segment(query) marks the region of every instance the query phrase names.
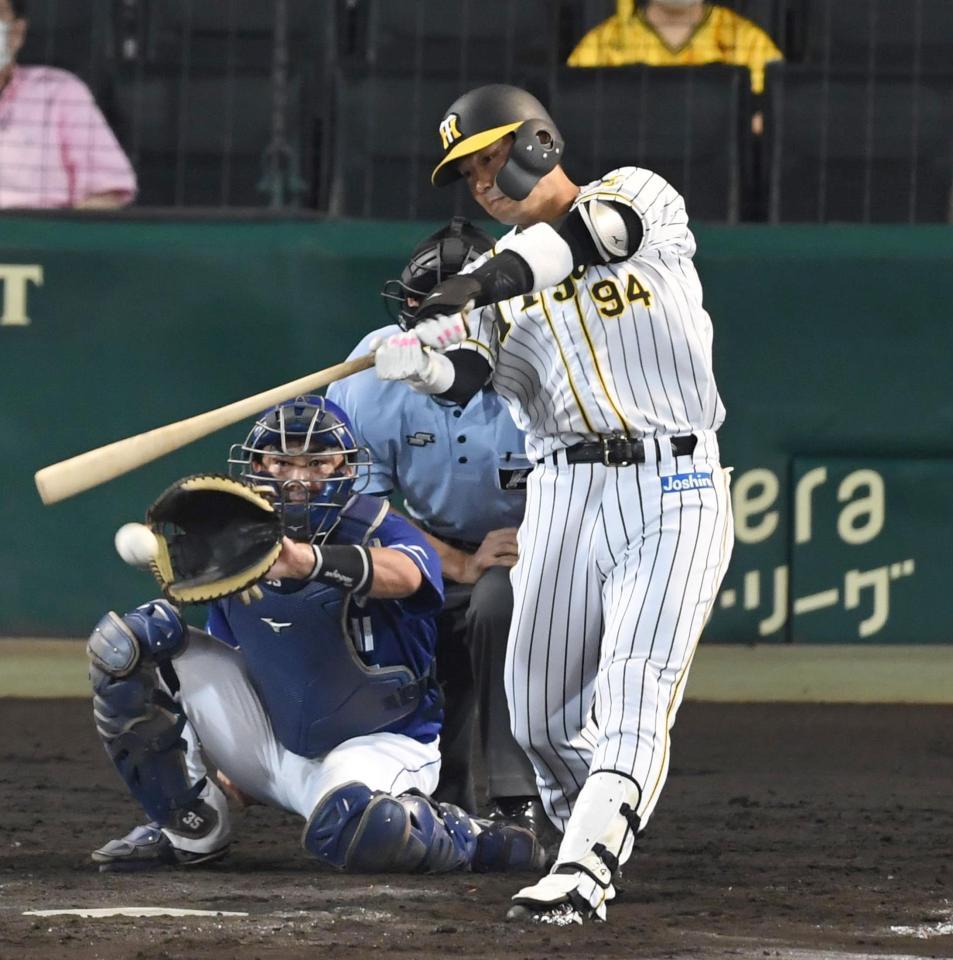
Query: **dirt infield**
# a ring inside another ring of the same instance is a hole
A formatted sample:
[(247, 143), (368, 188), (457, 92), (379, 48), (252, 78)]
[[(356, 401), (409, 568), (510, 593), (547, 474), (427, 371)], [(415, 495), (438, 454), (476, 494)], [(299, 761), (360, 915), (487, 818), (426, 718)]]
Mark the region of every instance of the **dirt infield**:
[[(415, 958), (548, 957), (857, 959), (872, 956), (953, 957), (953, 795), (953, 707), (685, 704), (674, 734), (672, 774), (655, 816), (626, 872), (622, 897), (610, 907), (608, 923), (569, 929), (519, 928), (502, 921), (508, 896), (530, 878), (481, 876), (349, 878), (322, 872), (299, 848), (297, 819), (258, 807), (248, 812), (228, 859), (212, 868), (133, 876), (99, 875), (88, 860), (89, 850), (141, 820), (94, 737), (89, 704), (78, 700), (45, 701), (0, 699), (0, 958), (137, 958), (358, 958), (396, 954)], [(24, 910), (152, 905), (248, 912), (248, 917), (79, 919), (22, 916)]]

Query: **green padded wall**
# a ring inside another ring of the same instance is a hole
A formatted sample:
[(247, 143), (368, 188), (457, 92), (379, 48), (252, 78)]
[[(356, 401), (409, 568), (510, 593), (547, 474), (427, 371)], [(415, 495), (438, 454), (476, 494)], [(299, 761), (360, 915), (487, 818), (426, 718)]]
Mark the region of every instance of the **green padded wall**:
[[(124, 567), (112, 548), (113, 532), (123, 521), (140, 519), (147, 504), (167, 483), (189, 472), (223, 467), (228, 445), (243, 436), (245, 425), (226, 430), (113, 482), (51, 507), (42, 507), (31, 480), (36, 469), (79, 452), (244, 397), (342, 360), (363, 333), (387, 321), (376, 293), (418, 239), (438, 224), (291, 221), (263, 222), (0, 217), (2, 498), (0, 505), (0, 635), (84, 635), (105, 608), (130, 606), (156, 592), (147, 575)], [(940, 472), (904, 464), (953, 458), (953, 395), (948, 368), (953, 338), (946, 306), (953, 301), (953, 232), (944, 227), (698, 227), (698, 264), (715, 327), (716, 371), (729, 416), (721, 434), (724, 462), (734, 466), (737, 548), (707, 635), (710, 640), (919, 641), (926, 639), (914, 611), (942, 610), (946, 575), (941, 550), (914, 548), (935, 515), (935, 538), (949, 536), (953, 495)], [(855, 477), (846, 484), (850, 498), (838, 500), (840, 487), (858, 468), (881, 472), (884, 520), (872, 539), (852, 545), (836, 535), (840, 511), (865, 509), (851, 500), (873, 496)], [(870, 590), (846, 607), (846, 574), (912, 560), (912, 572), (891, 579), (891, 612), (879, 629), (861, 636), (858, 625), (872, 616)], [(808, 505), (813, 507), (814, 539), (800, 545), (795, 536)], [(838, 586), (838, 605), (812, 606), (810, 598)], [(943, 618), (934, 617), (929, 640), (945, 643)], [(812, 564), (823, 562), (825, 578), (812, 574)]]

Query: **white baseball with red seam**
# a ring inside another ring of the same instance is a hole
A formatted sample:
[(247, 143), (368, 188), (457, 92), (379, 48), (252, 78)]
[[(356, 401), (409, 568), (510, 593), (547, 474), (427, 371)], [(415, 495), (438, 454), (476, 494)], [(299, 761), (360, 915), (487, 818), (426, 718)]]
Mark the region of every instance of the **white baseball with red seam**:
[(124, 562), (133, 566), (146, 567), (154, 560), (158, 552), (158, 542), (153, 532), (148, 526), (135, 522), (125, 524), (118, 529), (115, 535), (114, 541), (117, 552)]

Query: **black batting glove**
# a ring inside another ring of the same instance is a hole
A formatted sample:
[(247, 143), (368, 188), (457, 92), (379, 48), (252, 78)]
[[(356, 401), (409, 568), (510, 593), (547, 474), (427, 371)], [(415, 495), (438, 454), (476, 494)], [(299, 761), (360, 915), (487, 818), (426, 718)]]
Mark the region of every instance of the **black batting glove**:
[(474, 302), (478, 302), (483, 289), (481, 282), (470, 275), (456, 275), (438, 284), (422, 301), (413, 316), (414, 326), (422, 322), (440, 316), (448, 316), (462, 313), (472, 308)]

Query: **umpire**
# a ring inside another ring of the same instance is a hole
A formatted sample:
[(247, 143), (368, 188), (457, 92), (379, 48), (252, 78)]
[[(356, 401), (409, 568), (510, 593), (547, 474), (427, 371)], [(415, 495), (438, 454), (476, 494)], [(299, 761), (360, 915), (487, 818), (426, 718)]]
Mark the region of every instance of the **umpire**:
[[(540, 803), (533, 767), (512, 736), (504, 687), (505, 650), (514, 601), (508, 572), (517, 559), (516, 530), (524, 513), (526, 477), (531, 466), (524, 453), (524, 434), (515, 426), (502, 400), (490, 387), (482, 390), (464, 407), (407, 389), (403, 383), (380, 381), (370, 369), (331, 384), (327, 396), (348, 412), (360, 442), (369, 448), (373, 465), (367, 493), (402, 496), (406, 513), (425, 532), (441, 558), (446, 588), (445, 608), (438, 618), (437, 671), (446, 698), (444, 727), (441, 736), (442, 773), (435, 797), (475, 812), (477, 805), (473, 771), (475, 712), (479, 702), (479, 742), (486, 772), (491, 817), (514, 821), (546, 835), (552, 829)], [(447, 227), (419, 242), (399, 280), (389, 281), (381, 292), (392, 316), (404, 330), (417, 304), (437, 283), (456, 273), (496, 243), (491, 236), (458, 216)], [(367, 334), (350, 356), (367, 353), (373, 341), (400, 332), (394, 325)]]

